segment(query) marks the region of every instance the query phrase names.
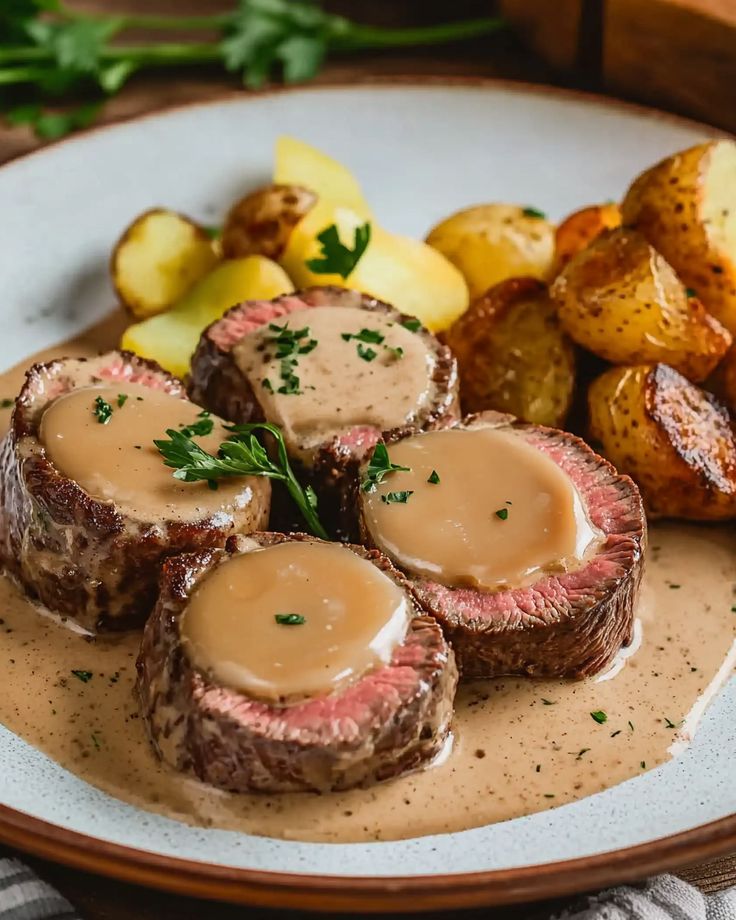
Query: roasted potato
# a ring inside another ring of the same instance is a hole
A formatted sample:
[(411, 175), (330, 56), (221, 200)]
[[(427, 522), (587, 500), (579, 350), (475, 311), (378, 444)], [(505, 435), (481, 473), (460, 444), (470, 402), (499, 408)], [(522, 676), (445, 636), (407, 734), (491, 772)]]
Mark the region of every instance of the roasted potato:
[(728, 407), (732, 414), (736, 417), (736, 346), (732, 346), (725, 355), (714, 371), (704, 384), (705, 388), (711, 392)]
[(293, 285), (283, 270), (275, 263), (261, 256), (250, 256), (243, 258), (224, 261), (198, 282), (176, 305), (166, 312), (128, 327), (122, 338), (121, 347), (144, 357), (156, 360), (165, 369), (181, 377), (188, 373), (191, 358), (204, 328), (221, 317), (227, 309), (242, 300), (261, 299), (267, 300), (293, 291)]
[(164, 311), (183, 296), (192, 285), (211, 270), (219, 259), (212, 242), (204, 229), (184, 215), (166, 209), (153, 209), (142, 214), (127, 228), (113, 249), (110, 267), (112, 283), (122, 304), (139, 320)]
[(231, 208), (222, 230), (221, 243), (223, 254), (226, 258), (236, 258), (252, 255), (262, 255), (270, 259), (278, 260), (284, 252), (294, 227), (317, 202), (317, 194), (302, 187), (291, 185), (270, 185), (253, 192), (240, 200)]
[(736, 141), (720, 140), (703, 144), (667, 158), (638, 177), (628, 191), (622, 205), (623, 223), (637, 228), (668, 261), (685, 283), (694, 290), (707, 309), (732, 332), (736, 334)]
[(345, 278), (337, 274), (318, 273), (306, 263), (321, 256), (321, 247), (317, 239), (318, 234), (331, 225), (336, 225), (341, 241), (352, 247), (355, 229), (364, 222), (361, 216), (351, 210), (321, 200), (294, 229), (280, 263), (298, 287), (330, 284), (357, 289), (392, 304), (401, 311), (417, 317), (432, 331), (444, 330), (467, 309), (469, 300), (467, 286), (460, 272), (438, 252), (421, 241), (390, 233), (372, 221), (370, 241), (364, 253), (349, 276)]
[(461, 403), (464, 412), (477, 412), (489, 409), (510, 413), (531, 423), (560, 427), (564, 422), (572, 400), (575, 377), (575, 354), (573, 345), (561, 329), (545, 284), (534, 278), (515, 278), (502, 281), (473, 302), (468, 309), (447, 331), (445, 339), (458, 360)]
[(620, 228), (605, 232), (589, 246), (571, 259), (551, 287), (552, 298), (558, 303), (560, 323), (573, 340), (607, 361), (617, 364), (667, 363), (695, 382), (705, 380), (732, 343), (730, 334), (683, 285), (665, 259), (636, 231)]
[(557, 228), (555, 235), (555, 272), (559, 272), (573, 256), (584, 249), (607, 229), (614, 229), (621, 225), (621, 211), (617, 204), (611, 202), (587, 207), (570, 214)]
[(648, 510), (654, 515), (708, 521), (736, 517), (736, 440), (728, 411), (713, 397), (663, 363), (609, 369), (591, 385), (588, 395), (591, 438), (601, 444), (604, 454), (622, 472), (631, 475), (639, 485)]
[(427, 236), (426, 242), (440, 252), (458, 268), (465, 278), (472, 299), (479, 297), (495, 284), (507, 278), (525, 276), (546, 279), (550, 274), (554, 258), (555, 240), (555, 227), (537, 209), (505, 204), (485, 204), (459, 211), (436, 225)]

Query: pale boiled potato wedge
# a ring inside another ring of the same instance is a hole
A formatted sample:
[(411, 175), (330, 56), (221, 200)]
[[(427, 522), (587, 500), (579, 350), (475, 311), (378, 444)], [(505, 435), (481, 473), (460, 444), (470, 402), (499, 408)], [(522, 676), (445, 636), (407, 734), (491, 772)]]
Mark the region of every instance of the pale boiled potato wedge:
[(229, 212), (223, 227), (221, 238), (222, 251), (225, 258), (236, 258), (252, 255), (262, 255), (271, 259), (279, 259), (284, 251), (294, 228), (317, 202), (318, 198), (314, 192), (298, 186), (273, 184), (257, 190), (236, 202)]
[(636, 179), (625, 196), (622, 206), (624, 224), (636, 227), (670, 263), (686, 285), (694, 289), (706, 308), (732, 332), (736, 334), (736, 141), (719, 140), (702, 144), (669, 157), (645, 172)]
[(218, 261), (218, 256), (212, 241), (204, 229), (184, 215), (165, 209), (153, 209), (140, 215), (125, 231), (114, 247), (110, 267), (112, 282), (120, 301), (136, 318), (141, 319), (164, 311), (183, 296), (192, 285), (211, 270)]
[(277, 139), (275, 148), (273, 182), (277, 185), (291, 185), (310, 190), (319, 197), (347, 207), (366, 219), (370, 218), (371, 212), (357, 180), (347, 168), (336, 160), (305, 142), (289, 136), (282, 136)]
[(261, 256), (250, 256), (244, 258), (224, 261), (198, 282), (176, 305), (166, 312), (130, 326), (122, 336), (121, 347), (143, 357), (155, 360), (168, 371), (181, 377), (188, 373), (191, 358), (202, 332), (208, 325), (217, 320), (232, 306), (243, 300), (270, 299), (293, 291), (293, 284), (279, 265)]
[(545, 283), (533, 278), (515, 278), (500, 282), (471, 304), (468, 310), (446, 331), (445, 340), (458, 360), (461, 402), (464, 414), (491, 409), (510, 413), (528, 422), (555, 427), (563, 426), (571, 404), (575, 382), (575, 349), (560, 327), (556, 307), (549, 297)]
[(573, 212), (558, 225), (555, 234), (555, 272), (559, 272), (572, 257), (584, 249), (606, 230), (613, 229), (621, 225), (622, 220), (620, 207), (611, 201), (600, 205), (593, 205)]
[(280, 263), (297, 286), (330, 285), (354, 288), (393, 305), (402, 312), (418, 317), (426, 327), (435, 332), (446, 328), (466, 310), (469, 302), (467, 286), (460, 272), (438, 252), (420, 241), (390, 233), (372, 222), (371, 237), (366, 250), (349, 276), (344, 278), (337, 274), (316, 273), (306, 263), (322, 255), (317, 235), (332, 224), (337, 226), (342, 243), (352, 248), (355, 228), (364, 222), (356, 212), (321, 200), (295, 228)]
[(460, 270), (467, 282), (471, 299), (477, 298), (494, 285), (506, 278), (528, 276), (546, 280), (551, 273), (555, 251), (555, 227), (536, 209), (507, 204), (484, 204), (462, 210), (452, 215), (433, 227), (426, 238), (427, 243), (440, 252)]
[(638, 484), (648, 510), (653, 515), (705, 521), (715, 521), (736, 517), (736, 440), (728, 411), (713, 396), (694, 385), (672, 368), (662, 364), (610, 368), (589, 387), (588, 397), (591, 438), (602, 446), (603, 453), (621, 472), (629, 474)]
[(667, 363), (695, 382), (704, 381), (731, 345), (731, 335), (683, 285), (665, 259), (636, 231), (620, 228), (605, 233), (570, 260), (551, 287), (552, 298), (558, 303), (560, 322), (572, 339), (605, 360), (617, 364)]

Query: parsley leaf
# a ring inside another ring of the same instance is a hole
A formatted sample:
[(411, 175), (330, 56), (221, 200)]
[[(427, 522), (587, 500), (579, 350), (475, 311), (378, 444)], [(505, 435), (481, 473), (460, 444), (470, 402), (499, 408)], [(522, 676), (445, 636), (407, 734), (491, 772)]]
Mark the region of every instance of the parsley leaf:
[(307, 621), (305, 616), (293, 613), (281, 613), (274, 615), (275, 622), (280, 625), (302, 625)]
[(89, 682), (93, 676), (93, 672), (87, 670), (83, 670), (73, 669), (70, 673), (84, 683)]
[(409, 472), (410, 468), (395, 464), (390, 461), (387, 448), (383, 442), (378, 442), (375, 447), (367, 468), (365, 476), (361, 485), (361, 489), (366, 492), (371, 492), (375, 490), (377, 485), (381, 483), (386, 475), (393, 472), (404, 471)]
[(494, 513), (496, 517), (503, 521), (507, 520), (509, 515), (508, 508), (502, 508), (495, 511)]
[(439, 475), (436, 470), (433, 470), (427, 480), (428, 483), (433, 484), (440, 484), (440, 479)]
[(409, 498), (413, 494), (413, 490), (406, 490), (402, 491), (393, 491), (381, 496), (382, 502), (387, 504), (398, 503), (406, 504)]
[(97, 419), (100, 424), (108, 424), (112, 415), (113, 409), (110, 403), (106, 402), (101, 396), (96, 396), (94, 403), (93, 414)]
[(414, 333), (420, 330), (421, 326), (421, 321), (416, 318), (408, 318), (401, 323), (402, 326), (409, 331), (414, 332)]
[(122, 408), (127, 400), (129, 398), (127, 394), (122, 393), (118, 394), (117, 401), (118, 408)]
[(540, 219), (546, 219), (546, 213), (536, 208), (529, 206), (523, 208), (523, 215), (526, 217)]
[(357, 346), (357, 352), (360, 358), (367, 362), (373, 361), (377, 356), (377, 352), (373, 349), (369, 347), (366, 347), (360, 343)]
[(590, 713), (591, 717), (599, 724), (602, 724), (606, 722), (608, 718), (607, 714), (603, 711), (599, 710)]
[(203, 417), (194, 422), (189, 425), (183, 426), (179, 429), (182, 434), (189, 438), (196, 436), (206, 436), (212, 433), (214, 426), (214, 420), (208, 417)]
[(353, 271), (365, 252), (371, 237), (371, 223), (367, 223), (355, 228), (353, 246), (352, 250), (341, 242), (337, 226), (333, 223), (316, 236), (321, 246), (321, 258), (306, 260), (306, 266), (316, 274), (337, 274), (346, 280)]

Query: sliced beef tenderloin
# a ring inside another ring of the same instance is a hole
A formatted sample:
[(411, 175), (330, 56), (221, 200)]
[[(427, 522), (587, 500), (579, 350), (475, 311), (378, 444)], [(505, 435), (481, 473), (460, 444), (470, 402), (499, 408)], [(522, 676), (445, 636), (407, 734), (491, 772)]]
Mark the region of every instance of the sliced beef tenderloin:
[[(577, 566), (542, 571), (521, 586), (486, 590), (464, 585), (450, 585), (404, 568), (419, 602), (441, 625), (455, 653), (463, 678), (488, 678), (510, 675), (581, 678), (600, 671), (609, 665), (621, 648), (631, 642), (635, 604), (641, 579), (647, 531), (646, 520), (639, 491), (631, 479), (621, 475), (579, 438), (563, 431), (521, 423), (511, 416), (489, 412), (470, 417), (454, 428), (465, 430), (487, 427), (511, 431), (548, 456), (569, 478), (598, 537)], [(365, 542), (370, 546), (373, 540), (365, 516), (365, 493), (359, 493), (356, 482), (356, 507), (362, 508), (361, 527)], [(502, 503), (499, 510), (487, 509), (490, 521), (499, 516), (498, 526), (516, 511)], [(391, 479), (391, 488), (407, 488)]]
[(358, 546), (343, 547), (378, 567), (406, 593), (411, 615), (406, 636), (395, 646), (390, 661), (367, 671), (330, 693), (281, 705), (255, 698), (223, 684), (193, 662), (189, 644), (182, 638), (182, 619), (194, 592), (210, 574), (239, 555), (289, 542), (323, 542), (302, 534), (263, 533), (229, 539), (225, 550), (206, 551), (173, 557), (163, 565), (160, 598), (146, 626), (138, 663), (138, 691), (141, 708), (155, 751), (165, 762), (208, 783), (233, 792), (276, 792), (341, 790), (380, 782), (428, 764), (447, 743), (457, 678), (454, 656), (434, 619), (424, 615), (408, 591), (405, 579), (381, 553)]
[[(187, 400), (182, 383), (155, 364), (124, 352), (111, 352), (94, 359), (65, 359), (31, 366), (15, 406), (9, 430), (0, 447), (0, 557), (6, 570), (24, 586), (29, 595), (63, 617), (71, 618), (87, 630), (128, 628), (143, 623), (154, 605), (161, 562), (174, 553), (224, 545), (230, 534), (263, 528), (269, 514), (270, 486), (267, 480), (243, 478), (226, 485), (225, 490), (210, 492), (202, 483), (176, 483), (150, 440), (136, 445), (130, 460), (136, 498), (133, 505), (83, 487), (51, 461), (42, 426), (46, 411), (63, 399), (77, 394), (95, 433), (119, 430), (122, 437), (138, 441), (145, 394), (151, 392), (151, 403), (168, 402), (195, 420), (199, 409)], [(136, 471), (147, 464), (160, 474), (168, 500), (170, 481), (174, 503), (165, 506), (166, 514), (156, 513), (147, 478), (136, 479)], [(93, 480), (99, 475), (102, 491), (110, 488), (107, 478), (115, 457), (104, 452), (98, 457), (89, 456), (89, 473)], [(75, 458), (83, 457), (87, 448), (78, 430), (70, 429), (67, 436)], [(188, 513), (180, 515), (175, 505), (179, 489), (196, 489), (186, 495)], [(160, 438), (168, 427), (177, 427), (164, 412), (161, 416)], [(117, 395), (96, 404), (96, 394), (108, 392), (110, 386)]]
[[(395, 436), (433, 429), (451, 423), (459, 414), (457, 367), (451, 351), (415, 320), (388, 305), (356, 291), (327, 286), (316, 287), (269, 301), (250, 301), (235, 306), (203, 333), (192, 361), (189, 394), (194, 401), (233, 422), (269, 421), (281, 427), (289, 454), (320, 494), (322, 518), (343, 538), (357, 538), (357, 532), (347, 533), (346, 523), (355, 517), (347, 507), (347, 490), (360, 462), (381, 436)], [(309, 330), (300, 341), (306, 347), (303, 354), (295, 346), (291, 364), (281, 365), (281, 374), (273, 367), (279, 353), (274, 331), (286, 324), (291, 331)], [(317, 333), (307, 311), (315, 310), (323, 329), (335, 310), (335, 326), (322, 336)], [(262, 372), (258, 357), (271, 372)], [(327, 321), (324, 308), (330, 311)]]

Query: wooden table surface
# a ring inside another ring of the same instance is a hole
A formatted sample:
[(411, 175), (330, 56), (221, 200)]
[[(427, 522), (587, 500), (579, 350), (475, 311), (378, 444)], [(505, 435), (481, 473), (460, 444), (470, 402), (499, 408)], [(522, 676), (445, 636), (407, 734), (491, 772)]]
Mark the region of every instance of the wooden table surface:
[[(513, 35), (505, 34), (483, 40), (427, 50), (355, 57), (331, 61), (317, 80), (324, 83), (353, 81), (372, 76), (419, 74), (499, 77), (593, 90), (597, 87), (560, 76), (525, 50)], [(156, 892), (21, 856), (70, 900), (85, 920), (234, 920), (245, 915), (256, 920), (282, 920), (304, 916), (297, 912), (238, 908)], [(100, 122), (111, 123), (187, 102), (201, 101), (240, 91), (236, 81), (214, 69), (201, 71), (138, 76), (106, 106)], [(364, 21), (388, 25), (414, 24), (487, 14), (490, 3), (486, 0), (456, 0), (451, 4), (436, 0), (344, 0), (324, 3), (329, 8)], [(198, 13), (229, 7), (227, 0), (78, 0), (74, 5), (80, 8), (156, 12)], [(736, 855), (677, 873), (705, 891), (715, 891), (736, 884)], [(540, 920), (561, 907), (561, 901), (520, 907), (466, 912), (467, 918), (492, 916), (498, 920)], [(0, 127), (0, 164), (39, 147), (39, 143), (28, 129)], [(455, 915), (437, 913), (422, 916), (446, 919)], [(15, 855), (11, 851), (0, 848), (0, 855)]]

